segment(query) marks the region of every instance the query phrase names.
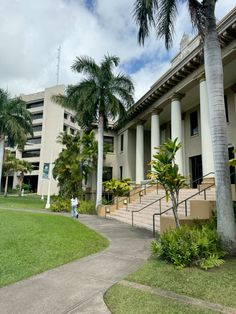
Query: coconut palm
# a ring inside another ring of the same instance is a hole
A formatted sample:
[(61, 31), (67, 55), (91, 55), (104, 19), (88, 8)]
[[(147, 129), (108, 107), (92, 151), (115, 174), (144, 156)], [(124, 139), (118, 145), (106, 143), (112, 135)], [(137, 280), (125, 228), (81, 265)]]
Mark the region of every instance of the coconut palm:
[[(232, 254), (236, 254), (236, 230), (233, 209), (228, 162), (228, 152), (227, 129), (225, 115), (223, 80), (223, 68), (222, 64), (220, 43), (217, 35), (216, 26), (215, 10), (216, 0), (184, 0), (188, 6), (191, 19), (193, 26), (199, 31), (204, 43), (204, 50), (205, 70), (208, 92), (210, 116), (211, 124), (214, 161), (217, 204), (217, 228), (223, 247)], [(140, 44), (144, 44), (145, 39), (149, 36), (150, 27), (155, 27), (158, 38), (164, 38), (167, 50), (171, 47), (173, 38), (175, 19), (178, 13), (178, 0), (136, 0), (134, 7), (134, 16), (139, 27), (138, 38)]]
[(17, 171), (19, 171), (19, 196), (23, 195), (22, 194), (21, 191), (22, 193), (22, 186), (24, 179), (24, 175), (27, 173), (31, 173), (33, 169), (31, 164), (28, 161), (24, 160), (19, 160), (18, 163)]
[(11, 99), (8, 93), (0, 88), (0, 181), (1, 183), (2, 171), (3, 160), (4, 146), (5, 140), (7, 137), (7, 142), (9, 147), (13, 147), (17, 145), (22, 148), (27, 139), (27, 135), (33, 135), (32, 128), (32, 121), (30, 112), (26, 108), (26, 103), (21, 99), (19, 97)]
[(18, 171), (18, 165), (19, 167), (18, 161), (19, 161), (11, 151), (7, 150), (6, 150), (4, 155), (3, 172), (5, 176), (6, 179), (5, 182), (4, 196), (6, 197), (7, 196), (8, 186), (8, 182), (9, 176), (14, 174), (14, 172)]
[(123, 74), (113, 74), (114, 67), (119, 65), (119, 58), (116, 56), (112, 56), (106, 55), (98, 66), (92, 58), (84, 56), (85, 57), (77, 57), (72, 66), (73, 71), (84, 74), (86, 78), (76, 85), (67, 87), (66, 96), (61, 95), (53, 98), (59, 103), (76, 111), (78, 121), (82, 127), (87, 127), (91, 128), (96, 123), (98, 127), (98, 153), (97, 176), (97, 188), (96, 207), (102, 204), (102, 185), (103, 163), (103, 137), (104, 127), (106, 127), (109, 119), (123, 118), (125, 116), (126, 110), (129, 107), (133, 104), (133, 97), (134, 87), (130, 78)]

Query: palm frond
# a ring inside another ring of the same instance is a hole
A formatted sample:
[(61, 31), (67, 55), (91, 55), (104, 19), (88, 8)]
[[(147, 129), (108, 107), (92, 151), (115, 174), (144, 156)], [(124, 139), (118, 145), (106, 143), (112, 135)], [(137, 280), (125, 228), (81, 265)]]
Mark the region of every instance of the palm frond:
[(72, 63), (71, 69), (76, 72), (93, 77), (96, 77), (99, 72), (99, 67), (95, 62), (93, 58), (87, 56), (84, 56), (80, 57), (76, 57), (76, 59), (73, 64)]
[(159, 0), (158, 20), (156, 24), (156, 28), (157, 36), (165, 39), (165, 45), (168, 50), (172, 45), (173, 43), (174, 25), (174, 21), (178, 12), (177, 9), (177, 0)]
[(206, 15), (205, 8), (203, 4), (196, 0), (188, 0), (188, 6), (191, 19), (192, 23), (194, 28), (196, 28), (201, 36), (204, 37), (205, 31), (206, 19)]
[(158, 0), (136, 0), (133, 12), (133, 16), (139, 28), (138, 35), (138, 42), (143, 45), (145, 40), (149, 35), (150, 30), (149, 32), (150, 27), (155, 25), (155, 16), (157, 12), (158, 8)]

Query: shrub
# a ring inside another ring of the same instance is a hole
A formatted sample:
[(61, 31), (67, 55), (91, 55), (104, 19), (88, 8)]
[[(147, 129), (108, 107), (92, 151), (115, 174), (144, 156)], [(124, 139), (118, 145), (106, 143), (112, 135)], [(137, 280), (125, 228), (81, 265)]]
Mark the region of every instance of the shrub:
[[(52, 199), (52, 204), (50, 210), (54, 212), (70, 212), (71, 210), (71, 204), (70, 199), (66, 199), (61, 197), (62, 196), (53, 196)], [(78, 208), (78, 212), (82, 214), (96, 214), (96, 209), (95, 202), (93, 201), (81, 201), (80, 203), (80, 207)]]
[(224, 252), (220, 248), (218, 236), (215, 228), (212, 228), (212, 226), (205, 224), (207, 225), (198, 226), (191, 229), (187, 225), (182, 226), (178, 229), (170, 230), (166, 232), (160, 236), (159, 240), (153, 242), (151, 248), (153, 254), (173, 264), (178, 267), (185, 267), (194, 265), (204, 269), (206, 269), (221, 265), (223, 262), (222, 258), (224, 256)]
[(96, 210), (96, 206), (94, 201), (81, 201), (80, 204), (80, 208), (79, 206), (78, 212), (82, 214), (88, 214), (93, 215), (97, 214)]

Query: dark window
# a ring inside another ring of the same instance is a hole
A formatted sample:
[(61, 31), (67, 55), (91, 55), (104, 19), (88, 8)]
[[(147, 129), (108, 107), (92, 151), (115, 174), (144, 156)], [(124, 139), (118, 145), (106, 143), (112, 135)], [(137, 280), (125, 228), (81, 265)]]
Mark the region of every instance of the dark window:
[(120, 180), (123, 180), (123, 168), (124, 167), (120, 166)]
[(112, 167), (103, 167), (103, 180), (104, 182), (112, 179)]
[(22, 154), (22, 158), (26, 158), (39, 157), (40, 155), (40, 149), (36, 149), (38, 150), (31, 150), (23, 151)]
[(68, 114), (66, 113), (64, 113), (64, 119), (67, 119), (68, 118)]
[(199, 112), (195, 111), (191, 113), (190, 116), (190, 128), (191, 136), (197, 135), (198, 133), (198, 113)]
[(27, 139), (27, 143), (25, 144), (40, 144), (41, 142), (41, 137), (33, 137), (35, 138), (31, 138)]
[(104, 136), (104, 144), (106, 147), (107, 152), (114, 152), (114, 137), (108, 136)]
[(122, 153), (124, 149), (124, 135), (122, 134), (120, 138), (120, 149)]
[(71, 116), (70, 119), (73, 124), (75, 121), (74, 117)]
[(65, 124), (63, 127), (63, 131), (66, 132), (67, 130), (67, 126)]
[(70, 132), (73, 136), (75, 132), (75, 130), (71, 128), (70, 128)]
[(32, 163), (31, 164), (33, 170), (38, 170), (39, 168), (39, 162), (34, 162)]
[(42, 124), (38, 124), (40, 125), (33, 125), (33, 126), (32, 129), (33, 127), (33, 132), (42, 131)]
[(229, 122), (228, 105), (227, 97), (225, 94), (224, 98), (225, 108), (226, 122)]
[(45, 104), (44, 103), (41, 99), (40, 101), (29, 103), (27, 103), (27, 109), (35, 108), (40, 107), (41, 107)]
[(43, 117), (43, 112), (39, 112), (41, 113), (36, 113), (32, 115), (32, 119), (34, 120), (38, 119), (42, 119)]

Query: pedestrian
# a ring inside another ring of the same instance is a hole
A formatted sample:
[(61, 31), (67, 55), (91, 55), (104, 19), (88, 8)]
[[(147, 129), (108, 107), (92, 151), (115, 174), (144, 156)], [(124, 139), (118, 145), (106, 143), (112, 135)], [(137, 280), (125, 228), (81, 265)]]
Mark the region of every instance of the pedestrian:
[(71, 202), (71, 216), (77, 218), (78, 218), (77, 205), (78, 207), (79, 202), (76, 196), (72, 195)]

